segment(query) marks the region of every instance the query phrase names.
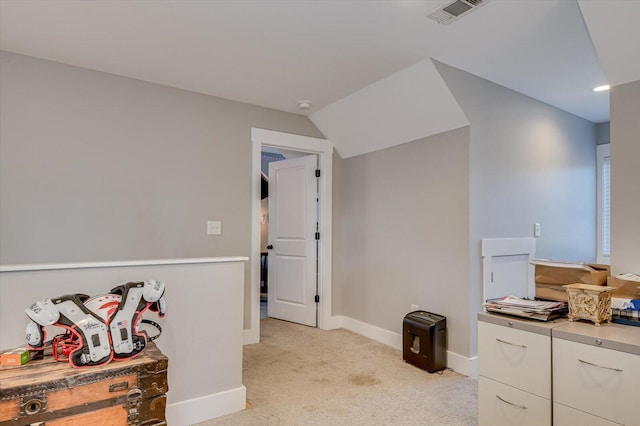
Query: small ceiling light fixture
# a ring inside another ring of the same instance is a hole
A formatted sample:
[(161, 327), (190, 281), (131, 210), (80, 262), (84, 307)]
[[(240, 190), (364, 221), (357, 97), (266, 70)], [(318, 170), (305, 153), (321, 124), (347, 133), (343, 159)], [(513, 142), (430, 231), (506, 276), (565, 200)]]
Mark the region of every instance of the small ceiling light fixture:
[(592, 90), (595, 92), (599, 92), (606, 91), (610, 89), (610, 85), (603, 85), (596, 87)]
[(307, 100), (302, 100), (298, 102), (298, 107), (303, 110), (308, 110), (311, 106), (311, 102)]

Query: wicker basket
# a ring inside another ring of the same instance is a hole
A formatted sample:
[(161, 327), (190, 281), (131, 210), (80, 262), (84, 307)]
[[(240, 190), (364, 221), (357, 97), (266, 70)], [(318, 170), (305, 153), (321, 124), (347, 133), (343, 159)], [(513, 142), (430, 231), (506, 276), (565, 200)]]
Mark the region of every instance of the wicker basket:
[(568, 294), (568, 304), (569, 310), (568, 317), (569, 321), (573, 321), (577, 319), (583, 319), (592, 321), (597, 327), (603, 322), (611, 322), (611, 294), (616, 289), (612, 287), (583, 284), (569, 284), (563, 286)]

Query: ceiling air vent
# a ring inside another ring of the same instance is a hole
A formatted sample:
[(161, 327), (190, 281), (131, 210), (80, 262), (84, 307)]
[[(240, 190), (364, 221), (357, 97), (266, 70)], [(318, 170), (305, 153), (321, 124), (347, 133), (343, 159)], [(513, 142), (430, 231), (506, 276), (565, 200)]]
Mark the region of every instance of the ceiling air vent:
[(488, 2), (490, 0), (453, 0), (429, 14), (428, 17), (434, 20), (440, 24), (446, 25), (456, 20)]

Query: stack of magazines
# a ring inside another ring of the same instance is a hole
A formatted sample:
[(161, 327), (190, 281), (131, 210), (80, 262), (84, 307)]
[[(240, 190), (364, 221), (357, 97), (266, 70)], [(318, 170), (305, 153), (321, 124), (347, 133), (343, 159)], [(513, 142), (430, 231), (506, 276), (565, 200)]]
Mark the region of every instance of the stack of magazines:
[(566, 302), (534, 300), (526, 299), (514, 296), (504, 296), (506, 297), (495, 299), (489, 299), (483, 305), (488, 312), (492, 312), (517, 316), (532, 319), (543, 321), (547, 321), (561, 317), (567, 313), (567, 306)]

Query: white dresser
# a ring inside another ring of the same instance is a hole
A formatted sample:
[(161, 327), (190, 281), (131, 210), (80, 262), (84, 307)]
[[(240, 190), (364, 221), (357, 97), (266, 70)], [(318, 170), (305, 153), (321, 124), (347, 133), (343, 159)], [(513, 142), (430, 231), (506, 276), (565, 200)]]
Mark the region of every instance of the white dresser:
[(514, 425), (528, 425), (543, 426), (552, 424), (552, 409), (551, 330), (562, 323), (550, 322), (531, 322), (503, 316), (482, 313), (478, 315), (479, 393), (479, 426)]
[(588, 323), (559, 320), (548, 322), (529, 321), (481, 312), (478, 316), (479, 393), (479, 425), (507, 425), (603, 426), (608, 425), (640, 426), (640, 340), (640, 328), (615, 324), (603, 324), (600, 328)]

